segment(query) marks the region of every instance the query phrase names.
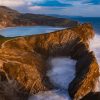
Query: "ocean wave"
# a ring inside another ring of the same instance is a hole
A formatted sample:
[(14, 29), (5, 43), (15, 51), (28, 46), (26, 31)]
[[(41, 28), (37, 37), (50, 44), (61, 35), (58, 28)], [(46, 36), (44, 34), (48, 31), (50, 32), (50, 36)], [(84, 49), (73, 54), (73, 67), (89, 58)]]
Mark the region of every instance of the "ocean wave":
[[(55, 90), (43, 92), (39, 92), (39, 93), (33, 96), (31, 96), (30, 95), (29, 100), (71, 100), (70, 96), (69, 95), (67, 90), (68, 86), (68, 85), (73, 78), (74, 78), (75, 74), (75, 64), (76, 62), (68, 58), (53, 58), (55, 59), (51, 59), (50, 64), (51, 62), (52, 67), (54, 67), (54, 69), (51, 69), (47, 74), (50, 78), (54, 85), (55, 85), (63, 89), (64, 90), (58, 89), (60, 90)], [(90, 41), (90, 50), (93, 51), (94, 51), (96, 57), (99, 65), (100, 67), (100, 35), (96, 34), (93, 40)], [(100, 76), (96, 85), (95, 90), (96, 92), (100, 91)], [(69, 67), (66, 67), (67, 66)], [(66, 76), (68, 77), (65, 77)]]
[(51, 65), (51, 70), (48, 71), (47, 75), (50, 79), (53, 84), (57, 87), (61, 89), (58, 90), (55, 90), (43, 92), (39, 92), (39, 93), (35, 95), (30, 97), (29, 100), (71, 100), (67, 90), (68, 88), (69, 83), (70, 83), (75, 76), (75, 67), (76, 61), (73, 60), (69, 58), (64, 58), (60, 57), (62, 58), (53, 58), (49, 60), (49, 62)]

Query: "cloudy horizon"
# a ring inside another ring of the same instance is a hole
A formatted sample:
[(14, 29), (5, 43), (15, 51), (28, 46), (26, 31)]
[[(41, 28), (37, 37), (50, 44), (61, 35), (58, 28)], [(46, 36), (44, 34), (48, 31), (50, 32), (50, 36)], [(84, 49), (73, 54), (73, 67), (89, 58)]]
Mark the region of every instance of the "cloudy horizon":
[(6, 6), (17, 10), (21, 12), (25, 12), (26, 14), (26, 12), (38, 14), (53, 14), (62, 15), (73, 16), (94, 17), (100, 17), (100, 13), (98, 13), (100, 8), (100, 0), (0, 0), (0, 5), (2, 6)]

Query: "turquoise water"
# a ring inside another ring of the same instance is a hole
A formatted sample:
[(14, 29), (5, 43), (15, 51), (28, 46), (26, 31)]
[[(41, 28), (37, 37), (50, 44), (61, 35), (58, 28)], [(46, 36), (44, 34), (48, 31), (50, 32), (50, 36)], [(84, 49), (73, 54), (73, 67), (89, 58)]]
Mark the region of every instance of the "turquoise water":
[(51, 32), (58, 30), (60, 30), (64, 28), (57, 27), (43, 26), (28, 26), (26, 27), (13, 27), (2, 29), (0, 31), (0, 35), (2, 35), (6, 37), (9, 37), (22, 36), (28, 35), (39, 34)]

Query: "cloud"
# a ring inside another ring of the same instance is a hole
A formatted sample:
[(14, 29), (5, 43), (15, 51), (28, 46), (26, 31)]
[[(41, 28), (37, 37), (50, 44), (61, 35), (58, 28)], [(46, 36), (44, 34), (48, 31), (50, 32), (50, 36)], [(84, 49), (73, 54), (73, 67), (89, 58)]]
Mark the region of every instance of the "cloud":
[(40, 6), (32, 6), (28, 8), (30, 9), (29, 10), (31, 11), (36, 10), (40, 10), (44, 8)]
[(23, 0), (0, 0), (0, 5), (11, 7), (16, 7), (21, 6), (26, 4), (27, 3)]
[(71, 6), (71, 4), (66, 4), (58, 2), (60, 1), (54, 0), (0, 0), (0, 5), (11, 7), (16, 7), (14, 8), (19, 7), (23, 6), (21, 7), (26, 6), (24, 7), (33, 6), (44, 6), (42, 7), (46, 6), (49, 7), (56, 6), (54, 7), (59, 6), (60, 7), (67, 6)]
[(33, 7), (29, 10), (32, 12), (36, 14), (54, 14), (63, 15), (72, 16), (76, 16), (91, 17), (100, 17), (100, 13), (98, 13), (100, 8), (100, 5), (85, 5), (81, 6), (83, 5), (77, 5), (79, 6), (65, 7), (41, 7), (43, 6), (39, 7), (41, 6), (35, 8), (39, 8), (37, 9), (34, 8), (36, 7)]
[(65, 14), (64, 13), (67, 15), (76, 16), (85, 16), (83, 17), (88, 16), (86, 17), (91, 16), (89, 17), (93, 16), (92, 17), (100, 16), (100, 13), (97, 13), (100, 8), (100, 5), (78, 5), (80, 6), (75, 6), (66, 8), (61, 11), (61, 14)]
[(86, 5), (91, 3), (90, 0), (56, 0), (59, 1), (61, 3), (68, 4), (72, 4), (73, 6), (80, 5)]
[(39, 4), (44, 2), (46, 0), (0, 0), (0, 5), (5, 6), (11, 7), (15, 8), (13, 7), (17, 8), (15, 7), (21, 7), (26, 6), (24, 7), (32, 6), (34, 4)]
[(7, 6), (15, 9), (20, 11), (21, 12), (37, 13), (40, 14), (56, 14), (65, 15), (80, 16), (100, 16), (99, 12), (98, 14), (100, 7), (100, 0), (0, 0), (0, 5)]

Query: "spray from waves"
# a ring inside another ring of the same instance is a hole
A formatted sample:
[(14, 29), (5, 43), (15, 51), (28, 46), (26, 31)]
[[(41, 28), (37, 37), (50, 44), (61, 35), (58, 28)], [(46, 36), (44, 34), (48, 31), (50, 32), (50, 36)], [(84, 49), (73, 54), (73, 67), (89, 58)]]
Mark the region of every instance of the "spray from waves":
[(73, 60), (68, 58), (53, 58), (49, 60), (49, 62), (51, 65), (51, 71), (50, 69), (47, 73), (48, 78), (49, 77), (51, 81), (56, 87), (61, 88), (57, 90), (48, 91), (44, 92), (40, 92), (34, 96), (32, 96), (28, 99), (31, 100), (71, 100), (67, 90), (68, 88), (69, 83), (70, 83), (75, 76), (75, 67), (76, 61)]
[(71, 100), (67, 92), (68, 91), (62, 90), (54, 90), (50, 91), (40, 92), (39, 93), (33, 96), (30, 96), (28, 100)]
[(68, 89), (68, 86), (70, 82), (71, 82), (74, 77), (75, 73), (75, 67), (76, 61), (73, 60), (68, 58), (52, 58), (50, 61), (51, 65), (51, 69), (52, 70), (48, 71), (47, 75), (50, 79), (52, 83), (56, 86), (58, 86), (58, 88), (64, 89)]
[[(94, 51), (96, 57), (99, 65), (99, 69), (100, 69), (100, 35), (96, 34), (94, 38), (90, 43), (90, 48), (93, 52)], [(100, 77), (99, 77), (95, 90), (97, 93), (99, 91), (100, 93)], [(99, 71), (100, 71), (100, 70), (99, 70)]]
[[(61, 89), (49, 91), (44, 92), (40, 92), (34, 96), (30, 96), (29, 99), (30, 100), (71, 100), (66, 90), (68, 87), (68, 85), (73, 78), (74, 78), (75, 71), (74, 67), (75, 69), (75, 64), (76, 62), (70, 59), (66, 58), (52, 58), (54, 59), (50, 59), (52, 60), (50, 61), (53, 68), (47, 73), (47, 74), (50, 78), (53, 83), (54, 84), (59, 87), (63, 89), (62, 91)], [(100, 35), (98, 35), (96, 34), (94, 38), (90, 43), (90, 49), (95, 52), (96, 57), (100, 67)], [(100, 91), (100, 76), (95, 89), (96, 92)]]

